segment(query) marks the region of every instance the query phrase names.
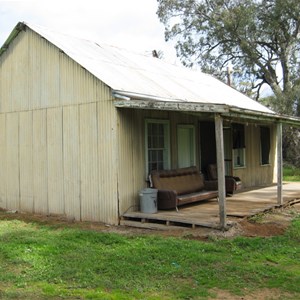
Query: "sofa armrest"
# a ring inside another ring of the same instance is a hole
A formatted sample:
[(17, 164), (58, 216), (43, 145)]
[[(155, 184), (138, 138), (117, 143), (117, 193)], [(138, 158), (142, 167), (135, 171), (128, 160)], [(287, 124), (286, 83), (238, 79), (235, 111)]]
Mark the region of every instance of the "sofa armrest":
[(177, 207), (177, 192), (174, 190), (158, 190), (158, 209), (172, 209)]
[(207, 190), (218, 190), (218, 181), (216, 180), (207, 180), (205, 181), (204, 182), (204, 189)]
[[(236, 181), (234, 177), (230, 176), (225, 176), (225, 182), (226, 194), (233, 194), (236, 188)], [(218, 190), (218, 181), (216, 180), (209, 180), (204, 182), (204, 188), (207, 190)]]
[(241, 179), (238, 177), (232, 176), (232, 177), (235, 181), (237, 184), (238, 182), (241, 183)]

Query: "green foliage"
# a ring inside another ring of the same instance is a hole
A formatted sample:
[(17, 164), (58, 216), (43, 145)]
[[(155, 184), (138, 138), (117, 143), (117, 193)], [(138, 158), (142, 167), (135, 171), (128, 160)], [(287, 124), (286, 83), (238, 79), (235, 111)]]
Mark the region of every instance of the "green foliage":
[(284, 236), (268, 238), (238, 238), (230, 240), (217, 240), (209, 242), (203, 242), (173, 238), (165, 238), (158, 236), (125, 236), (109, 233), (104, 233), (68, 228), (50, 227), (16, 221), (0, 221), (0, 299), (7, 299), (112, 299), (204, 299), (213, 296), (212, 288), (227, 290), (238, 295), (260, 288), (276, 288), (280, 291), (292, 294), (295, 298), (300, 297), (299, 279), (300, 275), (300, 219), (296, 218), (291, 227)]
[(284, 181), (300, 181), (300, 169), (292, 165), (290, 165), (286, 164), (283, 168), (283, 177)]
[[(183, 63), (189, 66), (196, 64), (200, 65), (203, 71), (212, 73), (219, 77), (226, 74), (221, 72), (230, 61), (237, 72), (234, 75), (235, 82), (245, 93), (249, 87), (257, 92), (258, 100), (260, 89), (264, 83), (268, 84), (276, 97), (276, 103), (274, 109), (282, 113), (295, 114), (299, 113), (299, 66), (300, 2), (296, 0), (272, 0), (268, 1), (244, 0), (218, 0), (214, 1), (198, 0), (157, 0), (159, 5), (157, 13), (160, 20), (165, 26), (165, 34), (166, 40), (175, 39), (177, 52)], [(248, 87), (245, 82), (251, 83)]]
[[(300, 116), (300, 0), (218, 0), (214, 1), (200, 0), (157, 0), (159, 4), (157, 14), (160, 20), (165, 26), (165, 40), (174, 39), (176, 42), (177, 54), (186, 66), (199, 65), (204, 72), (210, 73), (225, 81), (230, 72), (225, 70), (229, 63), (233, 66), (233, 71), (231, 81), (235, 87), (249, 96), (263, 102), (276, 112), (288, 115)], [(284, 133), (283, 148), (283, 158), (300, 166), (300, 159), (299, 130), (291, 130), (287, 129)], [(273, 95), (265, 99), (260, 99), (261, 89), (268, 85)]]

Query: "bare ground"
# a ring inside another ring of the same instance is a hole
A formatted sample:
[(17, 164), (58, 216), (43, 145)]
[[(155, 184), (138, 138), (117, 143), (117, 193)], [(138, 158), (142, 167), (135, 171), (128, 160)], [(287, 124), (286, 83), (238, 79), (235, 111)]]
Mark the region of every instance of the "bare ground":
[(250, 217), (231, 219), (229, 220), (234, 224), (228, 231), (222, 231), (215, 229), (202, 227), (198, 227), (194, 229), (188, 228), (178, 227), (178, 229), (159, 230), (121, 226), (113, 226), (102, 223), (94, 222), (79, 222), (60, 216), (51, 216), (39, 215), (14, 211), (10, 211), (0, 210), (0, 220), (7, 219), (21, 220), (25, 222), (34, 222), (46, 225), (78, 228), (103, 232), (112, 232), (127, 235), (157, 235), (181, 237), (183, 238), (204, 240), (212, 237), (219, 238), (231, 238), (237, 236), (244, 236), (251, 237), (258, 236), (263, 237), (274, 236), (283, 234), (294, 218), (298, 215), (300, 215), (300, 200), (299, 200), (280, 208), (275, 208), (267, 212), (258, 214), (256, 216)]

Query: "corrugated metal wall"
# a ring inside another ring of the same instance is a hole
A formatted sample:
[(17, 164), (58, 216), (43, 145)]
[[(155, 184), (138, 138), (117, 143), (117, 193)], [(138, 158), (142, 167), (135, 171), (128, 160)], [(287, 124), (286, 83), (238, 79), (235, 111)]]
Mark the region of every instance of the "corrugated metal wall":
[(44, 214), (62, 214), (77, 220), (101, 221), (113, 224), (118, 224), (117, 164), (118, 160), (116, 145), (117, 139), (117, 112), (113, 105), (110, 89), (52, 45), (31, 31), (21, 32), (0, 59), (0, 207)]
[(6, 172), (7, 167), (6, 156), (6, 115), (4, 114), (0, 114), (0, 159), (1, 163), (0, 172), (0, 207), (5, 208), (7, 207), (6, 198), (6, 184), (7, 170)]
[(34, 207), (34, 201), (32, 192), (33, 190), (33, 132), (32, 111), (26, 111), (19, 114), (19, 176), (23, 179), (20, 183), (20, 209), (23, 211), (33, 211)]
[[(245, 124), (245, 136), (246, 150), (245, 154), (246, 162), (246, 167), (234, 169), (234, 175), (240, 177), (242, 180), (244, 187), (250, 187), (267, 185), (272, 183), (276, 177), (277, 171), (277, 162), (275, 161), (276, 143), (276, 125), (252, 124)], [(269, 126), (270, 128), (270, 137), (271, 141), (270, 158), (270, 164), (266, 165), (261, 165), (260, 160), (261, 153), (260, 146), (260, 125)]]
[(122, 214), (126, 211), (134, 210), (138, 210), (138, 193), (142, 188), (146, 186), (144, 175), (144, 141), (142, 140), (144, 127), (143, 122), (142, 111), (139, 115), (136, 111), (128, 109), (123, 109), (119, 111), (119, 171), (118, 171), (120, 210), (120, 214)]

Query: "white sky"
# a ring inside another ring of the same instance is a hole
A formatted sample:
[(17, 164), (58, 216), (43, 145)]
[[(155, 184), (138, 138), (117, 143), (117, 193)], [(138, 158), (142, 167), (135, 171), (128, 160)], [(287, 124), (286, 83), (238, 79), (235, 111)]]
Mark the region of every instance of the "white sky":
[(179, 58), (177, 60), (173, 43), (166, 43), (164, 39), (164, 26), (160, 22), (156, 14), (157, 6), (157, 0), (59, 0), (34, 0), (6, 1), (0, 0), (0, 46), (2, 46), (8, 36), (18, 22), (23, 21), (47, 27), (51, 29), (97, 42), (113, 45), (128, 49), (132, 49), (139, 53), (150, 54), (154, 49), (163, 51), (166, 60), (172, 63), (179, 63)]

